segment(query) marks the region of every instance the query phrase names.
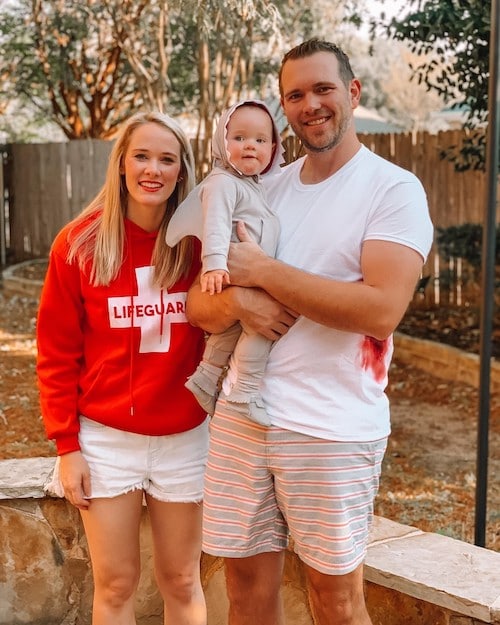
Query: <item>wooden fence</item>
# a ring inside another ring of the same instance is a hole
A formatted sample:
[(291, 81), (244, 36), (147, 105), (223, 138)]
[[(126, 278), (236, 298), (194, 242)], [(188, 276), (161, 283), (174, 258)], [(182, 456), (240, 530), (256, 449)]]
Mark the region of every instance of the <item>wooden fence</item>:
[(52, 242), (59, 229), (80, 211), (96, 193), (104, 182), (111, 142), (102, 140), (82, 140), (63, 143), (39, 144), (12, 144), (4, 153), (4, 196), (6, 200), (8, 215), (6, 222), (7, 231), (5, 236), (10, 262), (19, 262), (26, 259), (46, 257)]
[[(5, 244), (9, 263), (47, 256), (52, 241), (58, 230), (83, 208), (103, 184), (111, 142), (98, 140), (84, 140), (53, 144), (13, 144), (3, 149), (3, 197), (6, 201)], [(460, 145), (464, 136), (462, 131), (446, 131), (434, 135), (424, 132), (412, 134), (360, 134), (361, 141), (376, 153), (413, 172), (420, 178), (427, 192), (431, 216), (436, 228), (467, 223), (482, 223), (485, 204), (486, 179), (484, 173), (475, 171), (456, 172), (452, 163), (440, 158), (440, 153), (453, 145)], [(461, 304), (464, 297), (464, 286), (461, 282), (459, 259), (441, 259), (434, 246), (422, 274), (429, 277), (428, 285), (419, 297), (428, 304), (446, 301)], [(299, 155), (300, 147), (295, 139), (285, 139), (286, 160), (291, 161)], [(438, 277), (445, 271), (449, 277), (450, 272), (455, 275), (454, 283), (443, 288)]]

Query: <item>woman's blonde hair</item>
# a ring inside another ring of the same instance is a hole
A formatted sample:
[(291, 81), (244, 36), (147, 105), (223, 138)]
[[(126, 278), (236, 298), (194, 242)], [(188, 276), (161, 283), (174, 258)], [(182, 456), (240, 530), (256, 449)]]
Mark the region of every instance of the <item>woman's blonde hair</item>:
[(117, 276), (123, 261), (125, 232), (124, 219), (127, 206), (127, 189), (125, 183), (125, 176), (121, 174), (124, 157), (129, 145), (132, 133), (140, 126), (149, 123), (155, 123), (174, 134), (180, 145), (181, 166), (178, 180), (173, 192), (167, 202), (167, 208), (159, 230), (151, 261), (155, 268), (155, 282), (164, 288), (168, 288), (189, 272), (193, 257), (193, 243), (191, 238), (185, 237), (173, 249), (165, 243), (166, 230), (170, 219), (180, 203), (195, 185), (193, 153), (188, 139), (179, 124), (169, 116), (156, 111), (136, 113), (127, 121), (116, 140), (111, 152), (104, 185), (98, 194), (74, 221), (69, 234), (69, 243), (68, 262), (77, 261), (82, 272), (91, 264), (89, 280), (93, 286), (108, 285)]

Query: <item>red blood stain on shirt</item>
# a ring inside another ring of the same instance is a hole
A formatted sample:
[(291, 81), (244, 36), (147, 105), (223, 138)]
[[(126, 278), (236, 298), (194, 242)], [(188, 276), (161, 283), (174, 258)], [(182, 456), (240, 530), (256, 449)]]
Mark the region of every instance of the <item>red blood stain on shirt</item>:
[(362, 367), (366, 370), (371, 369), (373, 373), (374, 377), (377, 382), (381, 382), (385, 378), (387, 371), (386, 372), (385, 356), (387, 352), (388, 344), (388, 339), (381, 341), (369, 336), (365, 336), (361, 346), (361, 357)]

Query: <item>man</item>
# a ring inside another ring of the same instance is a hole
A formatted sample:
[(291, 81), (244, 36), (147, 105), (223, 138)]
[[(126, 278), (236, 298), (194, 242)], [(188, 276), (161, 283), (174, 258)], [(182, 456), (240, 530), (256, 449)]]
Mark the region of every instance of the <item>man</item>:
[(195, 287), (189, 297), (188, 314), (193, 322), (215, 332), (240, 319), (242, 324), (279, 341), (272, 348), (261, 391), (272, 426), (267, 428), (252, 424), (226, 406), (225, 398), (239, 375), (234, 358), (224, 381), (211, 428), (211, 448), (205, 484), (204, 551), (225, 557), (231, 625), (281, 625), (284, 621), (278, 596), (288, 532), (293, 539), (294, 548), (305, 567), (312, 609), (318, 625), (371, 625), (363, 594), (363, 563), (383, 455), (390, 429), (388, 400), (384, 392), (392, 350), (392, 334), (408, 306), (433, 238), (424, 189), (414, 175), (378, 157), (360, 144), (354, 128), (353, 111), (359, 104), (361, 88), (344, 53), (334, 44), (313, 39), (297, 46), (285, 55), (280, 72), (280, 100), (290, 125), (303, 144), (307, 155), (286, 167), (268, 186), (268, 199), (278, 215), (282, 229), (276, 259), (266, 256), (239, 225), (241, 243), (232, 245), (230, 271), (232, 286), (216, 297), (203, 297)]

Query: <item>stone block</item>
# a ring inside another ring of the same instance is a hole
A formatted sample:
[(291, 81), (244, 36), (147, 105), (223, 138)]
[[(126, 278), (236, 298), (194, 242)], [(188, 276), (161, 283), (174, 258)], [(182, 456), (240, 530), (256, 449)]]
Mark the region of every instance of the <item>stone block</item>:
[(449, 625), (448, 613), (445, 609), (401, 593), (393, 589), (366, 582), (365, 587), (365, 593), (367, 606), (373, 625), (420, 625)]
[(387, 588), (395, 588), (400, 592), (464, 616), (474, 618), (481, 622), (492, 623), (492, 607), (497, 601), (500, 594), (500, 554), (455, 539), (432, 533), (422, 533), (388, 542), (372, 544), (368, 552), (365, 569), (365, 578), (374, 583)]
[(0, 503), (0, 625), (9, 625), (13, 623), (17, 625), (42, 623), (44, 616), (49, 615), (55, 623), (74, 622), (80, 606), (80, 589), (86, 585), (85, 566), (76, 571), (72, 569), (55, 533), (42, 514), (37, 502), (33, 502), (31, 506), (16, 506), (14, 501), (12, 505)]

